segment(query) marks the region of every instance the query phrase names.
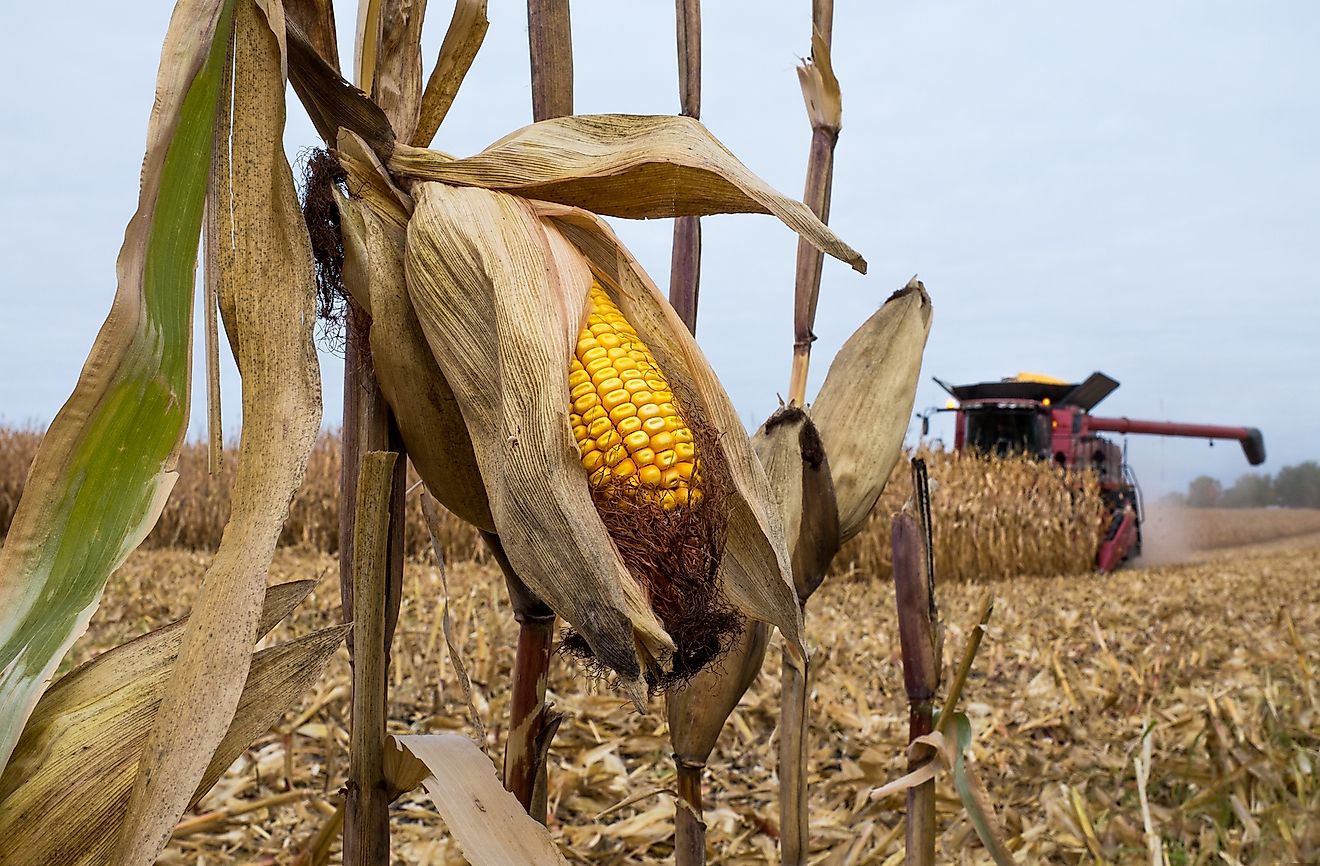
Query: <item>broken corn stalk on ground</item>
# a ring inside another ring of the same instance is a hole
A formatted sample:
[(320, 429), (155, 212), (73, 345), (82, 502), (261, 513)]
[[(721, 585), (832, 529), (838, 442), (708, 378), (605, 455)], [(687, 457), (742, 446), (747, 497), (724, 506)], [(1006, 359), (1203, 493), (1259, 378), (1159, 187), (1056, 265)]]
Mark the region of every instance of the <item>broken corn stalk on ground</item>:
[(599, 489), (618, 482), (638, 488), (638, 495), (658, 502), (666, 510), (701, 501), (700, 474), (693, 434), (677, 406), (674, 394), (653, 355), (599, 283), (593, 283), (589, 297), (589, 311), (572, 359), (569, 380), (571, 406), (570, 423), (592, 486)]

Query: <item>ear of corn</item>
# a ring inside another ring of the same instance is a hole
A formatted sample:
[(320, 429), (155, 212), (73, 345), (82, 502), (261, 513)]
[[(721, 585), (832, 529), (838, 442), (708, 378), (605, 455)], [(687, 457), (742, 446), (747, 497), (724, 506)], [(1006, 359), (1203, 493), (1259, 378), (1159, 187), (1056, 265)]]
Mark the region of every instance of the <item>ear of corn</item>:
[(698, 435), (704, 498), (709, 500), (716, 467), (727, 492), (719, 508), (726, 523), (726, 541), (719, 560), (719, 581), (723, 595), (750, 618), (776, 625), (794, 651), (801, 650), (801, 612), (791, 585), (791, 569), (783, 525), (775, 494), (728, 397), (678, 314), (605, 222), (587, 211), (539, 202), (535, 206), (586, 258), (631, 325), (643, 336), (677, 393), (685, 399), (689, 425), (695, 422), (715, 433), (708, 442)]
[(570, 423), (592, 486), (599, 489), (618, 482), (637, 488), (641, 496), (655, 499), (667, 510), (701, 500), (694, 435), (676, 405), (670, 386), (651, 352), (597, 281), (590, 290), (588, 315), (570, 363)]

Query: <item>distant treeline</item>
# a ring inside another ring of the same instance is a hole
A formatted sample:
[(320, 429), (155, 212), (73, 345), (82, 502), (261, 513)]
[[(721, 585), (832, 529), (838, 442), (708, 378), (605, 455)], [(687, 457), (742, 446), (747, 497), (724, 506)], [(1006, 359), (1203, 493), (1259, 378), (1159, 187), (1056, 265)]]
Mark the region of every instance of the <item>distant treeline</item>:
[(1218, 479), (1207, 476), (1199, 476), (1191, 482), (1185, 494), (1175, 493), (1166, 498), (1183, 505), (1199, 508), (1251, 508), (1275, 506), (1294, 508), (1320, 508), (1320, 463), (1309, 461), (1282, 468), (1273, 476), (1267, 473), (1245, 473), (1226, 489)]

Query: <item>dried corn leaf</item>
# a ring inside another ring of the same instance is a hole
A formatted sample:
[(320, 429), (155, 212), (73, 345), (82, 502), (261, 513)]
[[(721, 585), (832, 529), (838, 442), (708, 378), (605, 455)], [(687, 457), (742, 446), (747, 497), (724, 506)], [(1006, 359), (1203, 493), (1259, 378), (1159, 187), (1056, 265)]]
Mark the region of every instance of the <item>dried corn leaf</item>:
[(813, 28), (812, 51), (810, 59), (802, 63), (797, 70), (807, 112), (813, 128), (823, 128), (838, 132), (842, 123), (841, 88), (832, 68), (829, 45), (820, 30)]
[[(335, 73), (339, 73), (339, 63), (337, 37), (333, 7), (333, 0), (287, 0), (285, 7), (289, 42), (293, 43), (295, 31)], [(295, 53), (291, 45), (289, 54)]]
[(440, 50), (437, 62), (428, 80), (422, 97), (420, 117), (410, 142), (414, 146), (425, 147), (429, 145), (446, 116), (479, 49), (489, 26), (486, 0), (458, 0)]
[(359, 0), (354, 50), (354, 68), (356, 84), (366, 93), (374, 93), (374, 78), (377, 67), (377, 56), (380, 50), (382, 37), (382, 16), (385, 0)]
[[(181, 620), (107, 653), (64, 678), (40, 704), (15, 753), (17, 758), (0, 781), (0, 838), (5, 839), (6, 866), (108, 866), (122, 862), (113, 854), (143, 747), (160, 710), (161, 691), (169, 678), (185, 625)], [(315, 683), (349, 627), (337, 625), (256, 654), (234, 718), (186, 804), (195, 805), (254, 739), (266, 731)], [(273, 590), (263, 617), (263, 626), (290, 610), (309, 587), (288, 584), (284, 590)]]
[(288, 69), (289, 81), (322, 140), (329, 146), (334, 146), (342, 129), (351, 130), (362, 137), (376, 153), (387, 155), (394, 146), (394, 132), (385, 113), (360, 90), (342, 79), (337, 67), (321, 56), (314, 44), (315, 38), (291, 20), (287, 22)]
[(467, 737), (454, 734), (393, 737), (432, 772), (423, 783), (453, 836), (458, 840), (468, 861), (475, 866), (507, 866), (514, 863), (529, 866), (563, 866), (567, 863), (555, 846), (548, 829), (531, 818), (514, 797), (501, 786), (490, 759)]
[(783, 196), (747, 169), (696, 120), (684, 116), (578, 115), (539, 122), (510, 134), (473, 157), (457, 160), (399, 143), (387, 162), (394, 173), (426, 180), (510, 192), (526, 198), (569, 205), (600, 214), (632, 218), (695, 216), (722, 213), (771, 213), (819, 249), (865, 273), (866, 261), (832, 232), (802, 202)]
[(74, 391), (43, 438), (0, 555), (0, 768), (4, 765), (46, 683), (95, 610), (108, 577), (154, 526), (175, 478), (173, 471), (188, 418), (193, 288), (208, 162), (197, 155), (209, 152), (233, 5), (219, 0), (181, 0), (166, 37), (148, 133), (138, 208), (127, 227), (117, 266), (118, 287), (111, 312), (96, 339)]
[[(10, 794), (51, 762), (51, 755), (57, 749), (67, 747), (60, 738), (49, 733), (60, 724), (61, 717), (78, 712), (86, 714), (86, 708), (99, 704), (109, 711), (114, 709), (112, 702), (136, 692), (151, 696), (168, 675), (182, 641), (186, 618), (152, 631), (103, 653), (65, 675), (46, 692), (38, 703), (0, 780), (0, 802), (5, 802)], [(272, 587), (267, 596), (258, 627), (258, 634), (263, 635), (291, 613), (311, 590), (316, 581), (307, 580), (287, 583)]]
[(153, 864), (231, 723), (248, 670), (270, 562), (293, 496), (303, 477), (320, 422), (320, 381), (312, 335), (315, 318), (315, 295), (310, 246), (282, 146), (284, 119), (284, 19), (280, 0), (267, 0), (260, 9), (254, 0), (238, 0), (233, 55), (232, 105), (223, 105), (214, 165), (210, 230), (219, 268), (220, 304), (243, 384), (243, 430), (230, 520), (186, 628), (183, 644), (141, 761), (116, 859), (126, 866)]
[(893, 295), (846, 342), (836, 356), (810, 412), (823, 441), (829, 460), (838, 509), (841, 543), (859, 533), (887, 481), (898, 458), (911, 414), (926, 341), (930, 331), (932, 311), (930, 299), (920, 281), (915, 278)]
[(420, 115), (422, 92), (421, 33), (427, 0), (381, 0), (381, 41), (371, 93), (375, 101), (385, 113), (398, 139), (405, 142), (411, 140)]
[(470, 438), (454, 393), (434, 359), (408, 295), (404, 272), (405, 233), (377, 216), (370, 208), (356, 202), (341, 202), (340, 212), (351, 211), (344, 221), (345, 283), (353, 296), (371, 312), (370, 346), (377, 379), (399, 427), (411, 462), (434, 495), (455, 515), (480, 528), (494, 532), (494, 522)]

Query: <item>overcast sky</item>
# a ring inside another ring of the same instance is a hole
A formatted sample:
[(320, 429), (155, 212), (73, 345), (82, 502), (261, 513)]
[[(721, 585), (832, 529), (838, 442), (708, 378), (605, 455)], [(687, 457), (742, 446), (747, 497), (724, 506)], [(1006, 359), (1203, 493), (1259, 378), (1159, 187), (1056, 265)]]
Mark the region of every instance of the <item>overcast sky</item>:
[[(840, 3), (836, 15), (835, 66), (843, 87), (845, 128), (838, 148), (832, 226), (871, 262), (866, 278), (831, 260), (825, 267), (810, 392), (815, 392), (837, 347), (891, 291), (917, 272), (932, 294), (936, 313), (916, 409), (944, 402), (930, 375), (958, 382), (989, 380), (1031, 369), (1078, 381), (1097, 368), (1123, 383), (1096, 413), (1259, 426), (1265, 432), (1269, 470), (1320, 455), (1320, 51), (1320, 4), (1309, 2), (1014, 2)], [(82, 3), (54, 20), (42, 4), (6, 4), (0, 12), (0, 78), (9, 82), (0, 134), (0, 299), (0, 421), (47, 423), (67, 396), (114, 293), (114, 264), (125, 223), (135, 207), (144, 136), (169, 2), (143, 0), (127, 4)], [(751, 168), (784, 192), (801, 194), (809, 135), (794, 68), (809, 47), (809, 1), (704, 3), (703, 121)], [(699, 339), (749, 427), (773, 410), (788, 381), (795, 236), (768, 216), (727, 216), (706, 219)], [(673, 3), (573, 2), (578, 112), (674, 113), (677, 109)], [(436, 144), (454, 153), (472, 153), (530, 120), (525, 6), (512, 0), (491, 0), (488, 40)], [(1178, 489), (1203, 471), (1229, 481), (1248, 468), (1237, 445), (1132, 436), (1130, 458), (1149, 493)], [(662, 288), (668, 282), (670, 223), (615, 223)], [(323, 354), (327, 424), (338, 424), (342, 362)], [(317, 141), (295, 101), (286, 138), (292, 155)], [(439, 46), (451, 7), (433, 0), (425, 47), (430, 62)], [(228, 429), (236, 433), (238, 380), (231, 367), (224, 377)], [(192, 427), (204, 427), (204, 402), (197, 400)], [(340, 0), (341, 31), (354, 13)], [(952, 438), (945, 415), (932, 432)]]

